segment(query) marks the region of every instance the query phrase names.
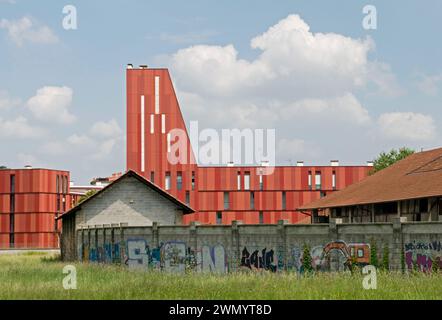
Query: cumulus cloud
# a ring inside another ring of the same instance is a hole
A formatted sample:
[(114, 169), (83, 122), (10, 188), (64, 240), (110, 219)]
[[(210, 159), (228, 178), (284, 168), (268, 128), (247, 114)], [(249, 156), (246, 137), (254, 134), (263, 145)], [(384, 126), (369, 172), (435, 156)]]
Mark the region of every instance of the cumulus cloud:
[(35, 96), (31, 97), (27, 102), (27, 106), (36, 118), (42, 121), (59, 123), (62, 124), (69, 124), (75, 121), (76, 117), (69, 112), (69, 108), (72, 102), (73, 90), (70, 88), (65, 86), (61, 87), (51, 86), (45, 86), (45, 87), (38, 89)]
[[(389, 65), (383, 62), (369, 59), (369, 53), (375, 50), (375, 43), (370, 37), (354, 38), (331, 32), (312, 32), (309, 25), (298, 15), (289, 15), (250, 40), (250, 47), (258, 52), (255, 59), (243, 59), (233, 44), (219, 45), (196, 45), (181, 49), (165, 60), (170, 67), (186, 121), (199, 119), (200, 127), (223, 128), (277, 128), (276, 136), (278, 142), (277, 158), (295, 157), (286, 151), (291, 147), (299, 154), (304, 149), (304, 155), (314, 162), (325, 149), (334, 154), (338, 151), (323, 141), (331, 139), (337, 141), (345, 139), (349, 144), (372, 138), (371, 132), (379, 127), (367, 107), (360, 100), (360, 95), (367, 94), (385, 97), (396, 97), (404, 93)], [(328, 139), (323, 139), (325, 131)], [(306, 148), (306, 136), (309, 142)]]
[(17, 46), (21, 47), (27, 42), (31, 43), (46, 44), (54, 43), (58, 42), (58, 38), (51, 29), (47, 26), (42, 25), (37, 22), (33, 19), (29, 17), (23, 17), (20, 19), (15, 20), (1, 19), (0, 22), (0, 29), (6, 29), (8, 36)]
[(5, 138), (5, 137), (9, 138), (32, 139), (36, 139), (45, 136), (46, 132), (47, 131), (42, 128), (30, 125), (27, 119), (22, 116), (20, 116), (15, 119), (11, 120), (5, 120), (0, 117), (0, 138)]
[(433, 119), (431, 116), (418, 113), (408, 112), (394, 112), (392, 113), (384, 113), (379, 117), (378, 122), (381, 131), (385, 137), (399, 140), (422, 141), (429, 140), (435, 137), (436, 129)]

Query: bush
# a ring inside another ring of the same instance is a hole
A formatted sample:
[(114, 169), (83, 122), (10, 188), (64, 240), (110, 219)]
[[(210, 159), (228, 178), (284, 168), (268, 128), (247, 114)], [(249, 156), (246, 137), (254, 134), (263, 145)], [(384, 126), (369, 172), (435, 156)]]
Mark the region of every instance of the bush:
[(310, 249), (308, 245), (306, 244), (305, 243), (303, 250), (303, 254), (302, 263), (303, 271), (309, 273), (313, 271), (311, 254), (310, 253)]
[(383, 251), (383, 255), (382, 266), (383, 269), (388, 271), (389, 269), (389, 248), (387, 244), (384, 247)]

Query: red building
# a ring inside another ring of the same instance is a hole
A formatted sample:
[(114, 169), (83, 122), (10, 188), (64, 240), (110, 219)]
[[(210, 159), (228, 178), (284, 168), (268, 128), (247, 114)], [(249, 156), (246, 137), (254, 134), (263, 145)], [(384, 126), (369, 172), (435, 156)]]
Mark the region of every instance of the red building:
[[(128, 64), (127, 74), (127, 168), (139, 173), (193, 208), (197, 213), (185, 215), (184, 222), (198, 221), (204, 224), (229, 224), (234, 220), (241, 220), (245, 223), (276, 223), (281, 219), (286, 219), (293, 223), (310, 223), (310, 215), (296, 210), (298, 207), (317, 199), (326, 194), (345, 187), (366, 177), (369, 169), (367, 166), (339, 166), (338, 161), (329, 166), (284, 166), (276, 167), (273, 174), (263, 175), (261, 170), (267, 170), (262, 166), (247, 167), (241, 166), (205, 167), (190, 163), (186, 164), (170, 164), (167, 157), (171, 143), (170, 130), (177, 128), (184, 130), (189, 147), (190, 141), (168, 69), (153, 69), (142, 66), (135, 68)], [(193, 148), (188, 147), (186, 159), (194, 159)]]
[(0, 169), (0, 248), (4, 249), (8, 248), (46, 248), (59, 248), (59, 233), (61, 225), (55, 221), (56, 217), (71, 207), (71, 201), (69, 193), (69, 172), (55, 170), (27, 168), (23, 169)]

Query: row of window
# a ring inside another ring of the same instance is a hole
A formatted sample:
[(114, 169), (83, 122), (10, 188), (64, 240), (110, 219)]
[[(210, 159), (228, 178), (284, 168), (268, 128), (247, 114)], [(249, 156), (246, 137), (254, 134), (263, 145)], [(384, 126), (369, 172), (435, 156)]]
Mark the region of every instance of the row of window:
[[(228, 192), (224, 192), (223, 196), (224, 198), (224, 210), (229, 210), (230, 208), (230, 193)], [(250, 209), (253, 210), (255, 209), (255, 194), (252, 190), (250, 193)], [(281, 192), (282, 206), (282, 210), (286, 210), (286, 192), (284, 191)]]
[[(222, 214), (224, 214), (220, 211), (219, 210), (216, 214), (216, 224), (221, 225), (222, 223)], [(264, 222), (264, 215), (263, 211), (260, 211), (259, 214), (259, 224), (263, 224)]]
[[(240, 171), (238, 171), (237, 176), (237, 190), (250, 190), (250, 172), (246, 171), (244, 175), (243, 179)], [(182, 172), (178, 171), (177, 173), (176, 186), (178, 191), (182, 190), (183, 183), (183, 179)], [(315, 189), (317, 190), (321, 189), (322, 184), (321, 181), (321, 172), (317, 171), (315, 174)], [(166, 171), (165, 178), (165, 190), (171, 190), (171, 173)], [(308, 173), (308, 187), (311, 191), (312, 187), (312, 173), (310, 170)], [(332, 173), (332, 187), (335, 191), (336, 187), (336, 173), (334, 170)], [(259, 189), (263, 191), (263, 176), (259, 174)], [(193, 170), (192, 175), (192, 191), (195, 187), (195, 173)], [(156, 172), (152, 171), (150, 180), (155, 184), (155, 173)], [(243, 186), (243, 189), (240, 188)]]

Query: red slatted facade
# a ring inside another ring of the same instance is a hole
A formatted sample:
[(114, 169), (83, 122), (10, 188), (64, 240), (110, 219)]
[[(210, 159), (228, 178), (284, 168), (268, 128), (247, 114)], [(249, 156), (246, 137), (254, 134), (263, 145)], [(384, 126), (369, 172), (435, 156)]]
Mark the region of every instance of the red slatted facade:
[[(197, 213), (185, 215), (183, 223), (187, 224), (194, 220), (205, 224), (229, 224), (234, 220), (241, 220), (246, 224), (265, 223), (277, 223), (278, 220), (285, 219), (292, 223), (310, 223), (310, 217), (296, 210), (299, 206), (317, 199), (323, 194), (341, 189), (366, 177), (370, 168), (366, 166), (286, 166), (276, 167), (272, 175), (263, 175), (261, 187), (259, 179), (261, 167), (203, 167), (192, 164), (170, 164), (167, 159), (167, 133), (174, 128), (186, 129), (185, 125), (169, 73), (167, 69), (154, 69), (141, 68), (127, 70), (127, 168), (136, 171), (151, 181), (152, 171), (155, 184), (166, 190), (165, 172), (170, 172), (170, 193), (186, 203), (186, 191), (190, 198), (190, 205)], [(244, 191), (244, 178), (247, 172), (250, 178), (250, 187)], [(318, 171), (321, 175), (321, 185), (316, 189), (315, 176)], [(177, 176), (180, 172), (182, 176), (182, 189), (178, 191)], [(189, 146), (186, 159), (193, 157), (193, 152)], [(156, 89), (158, 94), (159, 108), (155, 109)], [(165, 117), (165, 129), (163, 134), (161, 117)], [(226, 191), (228, 194), (228, 207), (224, 203)], [(154, 120), (153, 132), (151, 132), (151, 119), (152, 115)], [(238, 174), (240, 174), (241, 188), (238, 190)], [(335, 186), (331, 185), (333, 174), (335, 178)], [(310, 171), (312, 186), (308, 185)], [(196, 181), (192, 187), (193, 172)], [(254, 198), (253, 205), (251, 201), (252, 191)], [(141, 144), (144, 138), (144, 152)], [(144, 109), (144, 126), (142, 113)]]
[(69, 172), (44, 169), (1, 169), (0, 174), (0, 249), (26, 249), (37, 248), (46, 249), (59, 247), (59, 232), (61, 228), (61, 222), (55, 223), (56, 216), (71, 208), (71, 198), (69, 194)]

